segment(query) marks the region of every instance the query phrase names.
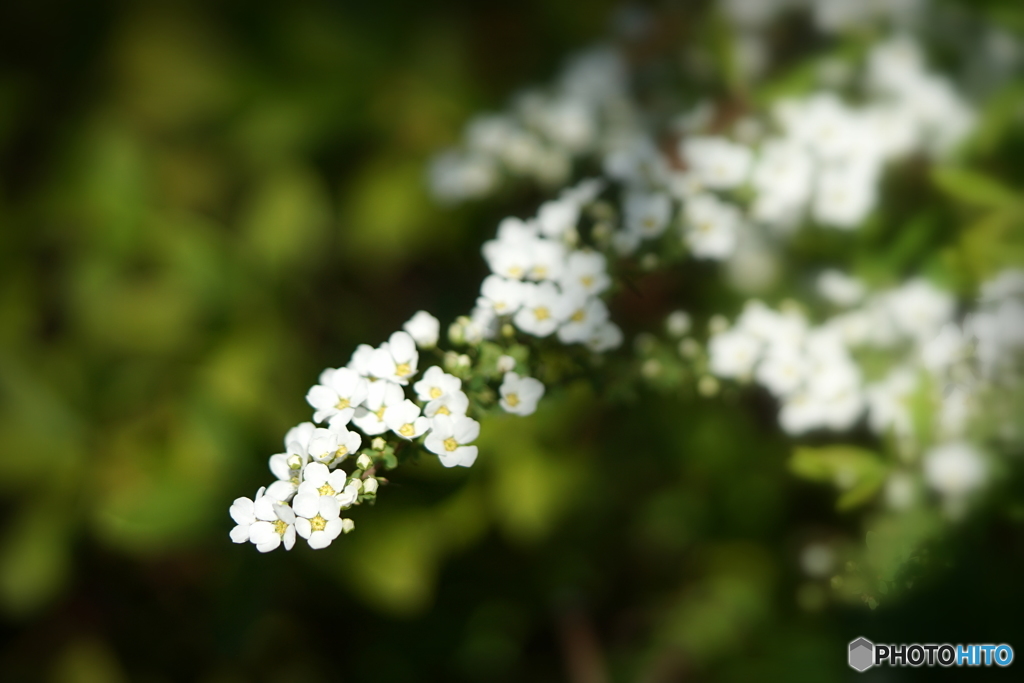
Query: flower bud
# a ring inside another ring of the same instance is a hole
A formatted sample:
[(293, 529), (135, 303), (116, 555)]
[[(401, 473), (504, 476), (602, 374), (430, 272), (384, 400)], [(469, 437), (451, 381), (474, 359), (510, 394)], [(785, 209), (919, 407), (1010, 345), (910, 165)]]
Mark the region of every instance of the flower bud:
[(357, 468), (364, 470), (369, 469), (372, 465), (372, 459), (365, 453), (360, 455), (357, 459), (356, 464)]
[(703, 375), (698, 382), (698, 390), (701, 395), (707, 397), (711, 397), (717, 394), (719, 390), (719, 382), (715, 377), (708, 375)]
[(671, 313), (666, 319), (666, 328), (669, 335), (676, 338), (682, 337), (690, 331), (692, 324), (691, 317), (684, 311), (678, 310)]
[(678, 348), (679, 353), (681, 357), (689, 359), (696, 358), (701, 349), (700, 345), (694, 338), (687, 337), (680, 341)]
[(371, 442), (371, 448), (376, 451), (383, 451), (386, 447), (386, 442), (383, 438), (378, 436), (374, 438)]
[(515, 329), (510, 323), (506, 323), (502, 325), (501, 332), (502, 335), (507, 338), (511, 338), (515, 336)]
[(298, 470), (302, 468), (303, 464), (303, 458), (296, 454), (294, 454), (288, 457), (287, 462), (288, 467), (292, 470)]
[(448, 335), (450, 342), (454, 345), (461, 345), (465, 343), (465, 334), (463, 325), (460, 322), (456, 321), (449, 326), (448, 331)]
[(498, 371), (502, 373), (512, 372), (516, 367), (516, 363), (515, 359), (508, 355), (503, 355), (498, 358), (496, 366)]
[(354, 528), (354, 521), (349, 518), (345, 518), (341, 520), (342, 524), (342, 532), (346, 534), (350, 533)]
[(652, 358), (645, 361), (644, 362), (641, 367), (641, 374), (648, 379), (655, 379), (661, 375), (663, 370), (661, 362), (656, 359)]
[(363, 481), (363, 492), (367, 494), (374, 494), (378, 489), (379, 485), (377, 479), (373, 478), (369, 478)]

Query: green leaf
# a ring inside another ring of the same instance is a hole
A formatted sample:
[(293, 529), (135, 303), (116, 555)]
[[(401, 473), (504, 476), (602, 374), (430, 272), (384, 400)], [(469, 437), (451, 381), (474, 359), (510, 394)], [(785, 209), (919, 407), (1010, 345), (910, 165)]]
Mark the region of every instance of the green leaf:
[(838, 445), (819, 448), (801, 447), (796, 449), (789, 462), (790, 470), (799, 477), (813, 481), (833, 484), (843, 492), (837, 501), (837, 509), (847, 510), (863, 504), (872, 498), (884, 481), (888, 468), (877, 453), (849, 445)]
[(997, 180), (984, 174), (971, 170), (947, 166), (934, 169), (932, 173), (932, 181), (940, 190), (952, 198), (966, 204), (989, 208), (1005, 208), (1020, 204), (1020, 194)]

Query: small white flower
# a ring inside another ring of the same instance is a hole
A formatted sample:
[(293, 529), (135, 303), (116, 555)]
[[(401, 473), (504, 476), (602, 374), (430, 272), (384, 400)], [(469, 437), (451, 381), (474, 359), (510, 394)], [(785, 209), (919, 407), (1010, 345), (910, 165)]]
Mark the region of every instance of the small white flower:
[(771, 348), (757, 368), (756, 375), (757, 381), (778, 397), (785, 397), (795, 392), (802, 387), (809, 371), (808, 366), (799, 350), (795, 348), (779, 346)]
[(740, 329), (734, 329), (712, 336), (708, 344), (710, 371), (719, 377), (742, 378), (750, 376), (761, 352), (762, 344), (757, 338)]
[(447, 415), (453, 417), (464, 416), (468, 410), (469, 406), (469, 400), (466, 394), (459, 390), (445, 393), (445, 394), (427, 403), (424, 409), (424, 415), (428, 418), (432, 418), (438, 415)]
[(623, 208), (625, 224), (627, 231), (646, 239), (650, 239), (660, 236), (667, 226), (671, 215), (672, 203), (668, 195), (663, 193), (642, 193), (634, 191), (626, 195)]
[(392, 334), (387, 342), (375, 350), (370, 360), (369, 367), (371, 375), (377, 378), (402, 385), (406, 385), (411, 377), (417, 373), (418, 353), (415, 342), (411, 336), (405, 331), (399, 331)]
[(321, 463), (312, 462), (303, 470), (303, 479), (293, 504), (301, 516), (301, 509), (306, 509), (307, 504), (301, 502), (305, 497), (336, 496), (344, 490), (348, 477), (347, 473), (340, 469), (331, 470)]
[(686, 220), (684, 238), (694, 255), (699, 258), (724, 259), (733, 253), (738, 242), (739, 230), (742, 221), (739, 211), (735, 206), (723, 202), (713, 195), (701, 194), (690, 199), (685, 206), (685, 216)]
[(357, 407), (366, 399), (369, 390), (368, 381), (355, 370), (346, 367), (337, 369), (329, 368), (320, 375), (320, 384), (314, 385), (307, 394), (306, 400), (316, 411), (313, 418), (316, 423), (327, 420), (332, 424), (344, 425), (350, 421)]
[(444, 372), (440, 366), (432, 366), (425, 371), (422, 378), (417, 382), (413, 386), (419, 400), (424, 402), (428, 402), (450, 393), (460, 391), (462, 384), (459, 378)]
[(569, 254), (561, 282), (562, 287), (566, 289), (579, 289), (590, 295), (600, 294), (610, 286), (611, 282), (607, 272), (607, 261), (602, 253), (589, 251), (574, 251)]
[(376, 349), (368, 344), (360, 344), (354, 351), (346, 367), (354, 371), (364, 377), (370, 376), (370, 362)]
[(376, 493), (379, 487), (379, 481), (375, 478), (371, 477), (366, 479), (362, 481), (362, 486), (364, 493), (368, 495), (372, 495)]
[(514, 315), (513, 323), (521, 330), (538, 337), (546, 337), (553, 333), (559, 326), (563, 313), (563, 302), (562, 297), (556, 285), (551, 282), (524, 285), (523, 307)]
[(563, 198), (546, 202), (541, 205), (538, 211), (537, 220), (541, 233), (548, 238), (559, 239), (569, 231), (575, 228), (579, 219), (580, 209), (579, 204), (571, 199)]
[(295, 528), (298, 534), (306, 539), (312, 549), (319, 549), (327, 547), (343, 532), (343, 526), (340, 517), (340, 504), (337, 498), (332, 495), (297, 497), (294, 509), (296, 515)]
[(623, 334), (620, 328), (613, 322), (609, 320), (597, 326), (593, 331), (590, 337), (586, 342), (587, 347), (592, 351), (596, 353), (603, 353), (620, 347), (623, 342)]
[(523, 279), (533, 267), (533, 255), (532, 242), (517, 242), (499, 239), (485, 242), (482, 247), (483, 255), (493, 273), (509, 279)]
[[(230, 532), (230, 538), (235, 543), (244, 543), (250, 541), (250, 528), (257, 520), (255, 513), (254, 501), (246, 497), (240, 497), (235, 499), (229, 509), (229, 514), (236, 524)], [(259, 500), (264, 494), (266, 488), (260, 488), (255, 495), (255, 500)]]
[(594, 297), (587, 297), (584, 293), (580, 292), (574, 295), (567, 296), (566, 300), (569, 310), (568, 318), (558, 329), (557, 335), (562, 344), (582, 343), (587, 341), (591, 338), (598, 327), (608, 320), (609, 313), (607, 307), (601, 299)]
[(393, 406), (404, 400), (404, 393), (399, 385), (388, 382), (375, 382), (370, 385), (367, 399), (364, 405), (358, 407), (351, 422), (366, 434), (372, 436), (384, 433), (388, 428), (384, 420), (388, 410)]
[(753, 155), (750, 149), (720, 137), (685, 137), (681, 144), (681, 155), (691, 169), (707, 187), (714, 189), (729, 189), (737, 187), (744, 183), (749, 173)]
[(508, 355), (503, 355), (498, 358), (496, 365), (497, 370), (502, 373), (506, 373), (514, 370), (516, 366), (516, 360), (512, 357)]
[(953, 497), (961, 497), (981, 487), (987, 479), (987, 468), (981, 455), (974, 446), (966, 442), (960, 441), (943, 444), (934, 448), (924, 456), (924, 471), (925, 479), (933, 489), (946, 496)]
[[(347, 427), (340, 425), (331, 425), (328, 430), (335, 434), (337, 447), (334, 454), (334, 457), (329, 463), (331, 467), (335, 467), (345, 460), (349, 455), (358, 451), (362, 444), (362, 438), (357, 432), (347, 429)], [(323, 460), (319, 460), (326, 463), (329, 461)]]
[(819, 173), (817, 189), (813, 206), (814, 219), (825, 226), (849, 230), (853, 229), (860, 225), (875, 206), (877, 201), (877, 169), (874, 165), (857, 164), (829, 165)]
[(565, 269), (567, 253), (565, 245), (559, 242), (545, 239), (537, 239), (532, 244), (532, 264), (527, 274), (528, 278), (539, 281), (546, 280), (558, 281), (562, 276)]
[(390, 407), (384, 417), (385, 423), (390, 430), (404, 439), (411, 440), (420, 436), (430, 427), (430, 419), (421, 416), (420, 408), (410, 400), (406, 399), (396, 405)]
[(819, 276), (816, 283), (819, 294), (830, 302), (838, 306), (848, 307), (858, 303), (864, 298), (866, 289), (864, 283), (858, 279), (834, 269), (830, 269), (822, 272)]
[(481, 285), (481, 295), (476, 302), (480, 306), (489, 306), (498, 316), (513, 315), (521, 306), (523, 295), (523, 283), (518, 280), (508, 279), (499, 275), (492, 274), (486, 277)]
[(916, 279), (908, 282), (887, 296), (886, 303), (893, 321), (899, 329), (909, 336), (923, 343), (933, 339), (944, 324), (950, 321), (955, 310), (955, 302), (952, 296), (938, 289), (923, 279)]
[(545, 391), (544, 385), (537, 379), (530, 377), (520, 377), (516, 372), (510, 372), (505, 374), (502, 384), (499, 389), (501, 397), (499, 402), (502, 408), (507, 412), (523, 416), (529, 415), (535, 412), (537, 404)]
[(266, 510), (259, 510), (258, 515), (260, 519), (250, 527), (250, 541), (255, 544), (259, 552), (264, 553), (277, 549), (283, 544), (286, 550), (291, 550), (294, 545), (296, 532), (295, 525), (296, 519), (292, 508), (285, 504), (275, 503)]
[(403, 330), (408, 333), (419, 347), (427, 349), (435, 347), (439, 338), (440, 326), (439, 320), (429, 313), (421, 310), (416, 313), (410, 320), (403, 324)]
[(476, 460), (478, 453), (477, 447), (466, 445), (471, 443), (479, 436), (480, 426), (478, 422), (467, 417), (450, 417), (446, 415), (438, 415), (433, 420), (430, 433), (425, 440), (424, 444), (427, 450), (438, 455), (442, 465), (446, 467), (462, 466), (467, 467), (471, 466)]

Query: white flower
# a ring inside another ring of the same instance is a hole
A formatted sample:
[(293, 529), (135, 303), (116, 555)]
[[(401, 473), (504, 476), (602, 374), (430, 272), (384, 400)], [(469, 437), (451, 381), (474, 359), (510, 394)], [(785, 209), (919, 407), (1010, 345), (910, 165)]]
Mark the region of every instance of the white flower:
[(562, 286), (567, 289), (577, 288), (591, 295), (600, 294), (610, 286), (611, 282), (607, 272), (607, 262), (605, 256), (598, 252), (576, 250), (569, 254), (561, 282)]
[[(347, 427), (342, 425), (331, 425), (328, 430), (335, 434), (337, 447), (334, 453), (334, 458), (329, 463), (331, 467), (335, 467), (345, 460), (349, 455), (358, 451), (362, 444), (362, 438), (357, 432), (347, 429)], [(327, 462), (325, 459), (320, 462)]]
[(867, 397), (869, 410), (868, 421), (871, 428), (876, 434), (883, 435), (891, 429), (897, 437), (908, 438), (912, 432), (912, 422), (909, 410), (909, 399), (918, 386), (918, 376), (912, 368), (898, 367), (890, 372), (882, 382), (869, 386), (867, 390)]
[(811, 158), (802, 146), (786, 139), (775, 139), (766, 142), (762, 145), (759, 158), (752, 174), (751, 183), (762, 200), (767, 200), (776, 205), (787, 207), (802, 207), (809, 199), (812, 191), (814, 166)]
[(516, 372), (507, 372), (504, 377), (503, 382), (499, 389), (501, 397), (499, 402), (502, 408), (507, 412), (523, 416), (529, 415), (535, 412), (537, 404), (545, 391), (544, 385), (537, 379), (529, 377), (520, 377)]
[(423, 434), (430, 426), (430, 419), (421, 416), (420, 408), (410, 400), (407, 399), (388, 409), (384, 417), (385, 423), (389, 429), (404, 439), (410, 440)]
[(377, 378), (403, 385), (407, 384), (410, 377), (417, 373), (418, 353), (414, 339), (406, 331), (399, 331), (392, 334), (388, 341), (375, 350), (369, 364), (370, 374)]
[(607, 320), (609, 315), (607, 307), (602, 300), (595, 297), (587, 297), (585, 293), (580, 292), (565, 297), (569, 310), (568, 319), (559, 327), (557, 336), (563, 344), (582, 343), (590, 339), (593, 335), (595, 330)]
[(352, 423), (366, 434), (372, 436), (384, 433), (388, 428), (384, 420), (387, 411), (393, 406), (404, 400), (404, 394), (400, 386), (387, 382), (375, 382), (370, 385), (368, 396), (364, 405), (357, 408)]
[(344, 425), (350, 421), (357, 407), (366, 399), (369, 389), (367, 380), (355, 370), (347, 367), (338, 369), (328, 368), (320, 375), (320, 383), (311, 387), (305, 398), (316, 411), (313, 418), (316, 423), (327, 420), (333, 425)]
[(877, 168), (863, 164), (846, 164), (826, 167), (819, 173), (817, 190), (813, 206), (814, 219), (825, 226), (843, 229), (852, 229), (858, 227), (877, 204)]
[(780, 346), (771, 346), (763, 361), (757, 366), (756, 377), (757, 381), (778, 397), (785, 397), (795, 392), (803, 386), (809, 369), (799, 349), (792, 347)]
[(595, 327), (590, 337), (586, 342), (587, 347), (592, 351), (596, 353), (603, 353), (607, 351), (615, 349), (621, 346), (623, 342), (623, 334), (620, 328), (613, 322), (609, 320)]
[(444, 372), (439, 366), (432, 366), (425, 371), (423, 376), (413, 387), (420, 401), (427, 402), (441, 397), (447, 394), (461, 390), (462, 383), (459, 378)]
[(521, 330), (538, 337), (545, 337), (555, 332), (561, 321), (563, 314), (563, 302), (561, 294), (555, 284), (551, 282), (543, 282), (538, 284), (526, 284), (523, 288), (523, 306), (515, 315), (513, 319), (514, 324)]
[(731, 255), (736, 248), (741, 218), (739, 211), (735, 206), (720, 201), (715, 195), (702, 194), (692, 198), (686, 203), (685, 210), (686, 225), (684, 237), (692, 252), (697, 258), (723, 259)]
[(533, 266), (533, 260), (532, 237), (530, 241), (522, 241), (510, 239), (498, 239), (485, 242), (482, 247), (483, 255), (493, 273), (512, 279), (523, 279)]
[(753, 155), (750, 149), (720, 137), (685, 137), (681, 144), (681, 155), (688, 165), (707, 187), (714, 189), (731, 189), (743, 184), (748, 176)]
[(709, 359), (709, 366), (712, 373), (721, 377), (740, 378), (747, 377), (751, 374), (761, 352), (762, 344), (757, 338), (740, 329), (734, 329), (712, 336), (708, 343)]
[(965, 358), (969, 349), (966, 336), (960, 326), (953, 323), (947, 323), (941, 329), (937, 335), (923, 345), (921, 349), (921, 360), (925, 367), (935, 374), (939, 374), (948, 369), (957, 362)]
[(497, 359), (496, 367), (499, 372), (506, 373), (514, 370), (516, 366), (516, 359), (508, 355), (502, 355)]
[(532, 264), (527, 274), (528, 278), (535, 280), (559, 280), (564, 272), (567, 252), (564, 244), (546, 239), (537, 239), (532, 244)]
[(440, 324), (437, 318), (425, 311), (420, 310), (410, 320), (403, 324), (403, 330), (408, 333), (419, 347), (428, 349), (436, 346), (439, 336), (440, 328)]
[(467, 467), (471, 466), (476, 460), (478, 453), (477, 447), (465, 445), (472, 442), (479, 436), (480, 426), (478, 422), (467, 417), (450, 417), (446, 415), (438, 415), (433, 420), (430, 433), (426, 438), (424, 444), (428, 450), (438, 455), (442, 465), (446, 467), (462, 466)]
[[(236, 524), (230, 532), (230, 538), (235, 543), (244, 543), (250, 541), (250, 528), (257, 520), (255, 513), (254, 501), (246, 497), (240, 497), (235, 499), (229, 509), (229, 514)], [(266, 488), (259, 488), (254, 499), (259, 500), (264, 494)]]
[(523, 283), (518, 280), (508, 279), (499, 275), (492, 274), (486, 277), (481, 284), (481, 295), (477, 301), (478, 306), (489, 306), (498, 315), (513, 315), (521, 306), (523, 295)]
[(296, 532), (295, 525), (296, 519), (292, 508), (287, 505), (275, 502), (272, 506), (260, 506), (257, 515), (260, 519), (250, 526), (250, 541), (255, 544), (259, 552), (264, 553), (277, 549), (283, 544), (286, 550), (291, 550), (294, 545)]
[(819, 276), (816, 283), (818, 293), (824, 298), (837, 306), (848, 307), (860, 302), (865, 294), (865, 284), (858, 279), (834, 269), (829, 269), (822, 272)]
[(658, 237), (665, 231), (671, 215), (672, 203), (668, 195), (663, 193), (642, 193), (634, 191), (626, 195), (623, 208), (625, 224), (627, 231), (647, 239)]
[(950, 321), (955, 309), (955, 300), (947, 293), (941, 291), (923, 279), (917, 279), (906, 283), (899, 289), (889, 294), (885, 301), (893, 321), (905, 334), (921, 342), (926, 342), (933, 338), (945, 323)]
[(328, 547), (343, 531), (343, 525), (340, 516), (340, 503), (334, 495), (321, 495), (317, 496), (309, 495), (296, 497), (294, 509), (296, 515), (295, 528), (299, 535), (308, 541), (310, 548), (317, 549)]
[(452, 417), (465, 416), (469, 406), (469, 400), (466, 394), (459, 390), (446, 393), (439, 397), (428, 402), (424, 409), (424, 415), (428, 418), (432, 418), (438, 415), (447, 415)]
[(312, 462), (303, 471), (303, 480), (294, 501), (294, 506), (301, 516), (301, 510), (308, 508), (308, 504), (302, 502), (307, 497), (329, 496), (334, 497), (341, 493), (345, 487), (348, 477), (347, 473), (340, 469), (331, 470), (321, 463)]
[(368, 344), (360, 344), (354, 351), (346, 367), (354, 371), (364, 377), (370, 376), (370, 361), (376, 349)]
[(931, 487), (943, 495), (953, 497), (961, 497), (982, 486), (987, 478), (987, 468), (981, 455), (974, 446), (966, 442), (959, 441), (944, 444), (931, 449), (925, 456), (923, 465), (925, 478)]
[(541, 232), (544, 236), (555, 239), (559, 239), (569, 231), (575, 229), (580, 213), (580, 208), (578, 203), (568, 197), (543, 203), (538, 210), (537, 221)]
[(339, 448), (338, 438), (340, 434), (329, 429), (317, 428), (311, 435), (307, 449), (310, 457), (317, 463), (327, 465), (333, 462), (337, 456)]

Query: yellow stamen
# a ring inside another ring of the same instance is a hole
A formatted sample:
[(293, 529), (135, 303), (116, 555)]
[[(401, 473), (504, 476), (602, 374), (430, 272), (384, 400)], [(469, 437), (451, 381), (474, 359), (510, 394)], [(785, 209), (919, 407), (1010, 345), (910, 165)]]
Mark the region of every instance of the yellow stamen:
[(585, 275), (580, 278), (580, 282), (582, 283), (584, 287), (589, 288), (594, 285), (595, 279), (592, 275)]
[(443, 443), (446, 451), (451, 452), (457, 449), (459, 445), (456, 440), (452, 437), (444, 440)]
[(516, 407), (520, 403), (520, 399), (516, 393), (510, 393), (504, 398), (510, 407)]
[(375, 414), (379, 420), (383, 421), (386, 408), (386, 406), (382, 405), (379, 409), (375, 411)]
[(534, 309), (535, 316), (538, 321), (542, 321), (548, 319), (550, 316), (550, 312), (548, 308), (543, 306), (541, 306)]
[(571, 320), (575, 322), (581, 322), (585, 319), (586, 315), (584, 309), (579, 309), (571, 316)]
[(429, 396), (430, 394), (431, 399), (436, 399), (443, 395), (442, 390), (438, 387), (431, 387), (429, 391)]
[(349, 399), (345, 398), (340, 398), (336, 405), (336, 409), (341, 410), (346, 409), (350, 407), (350, 403)]
[(401, 363), (396, 366), (395, 374), (399, 377), (404, 377), (409, 375), (412, 371), (410, 365), (406, 363)]
[(327, 522), (319, 513), (314, 517), (309, 520), (312, 531), (322, 531), (325, 529)]
[(287, 529), (288, 524), (282, 520), (278, 520), (273, 523), (275, 532), (283, 536)]
[(508, 274), (513, 278), (519, 278), (523, 273), (523, 269), (518, 266), (513, 266), (508, 269)]
[(415, 429), (413, 425), (408, 422), (400, 427), (399, 432), (402, 436), (409, 437), (413, 436), (415, 433)]
[(348, 450), (346, 446), (342, 445), (337, 449), (336, 453), (336, 457), (343, 457), (348, 454)]
[(336, 491), (333, 488), (329, 483), (326, 483), (317, 489), (321, 496), (331, 496), (336, 495)]

